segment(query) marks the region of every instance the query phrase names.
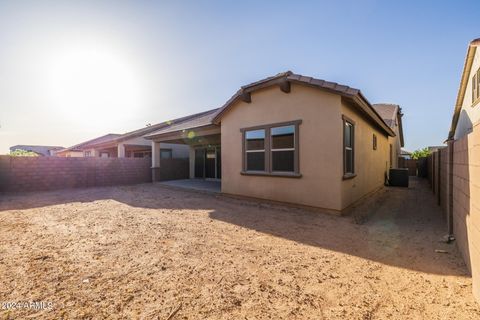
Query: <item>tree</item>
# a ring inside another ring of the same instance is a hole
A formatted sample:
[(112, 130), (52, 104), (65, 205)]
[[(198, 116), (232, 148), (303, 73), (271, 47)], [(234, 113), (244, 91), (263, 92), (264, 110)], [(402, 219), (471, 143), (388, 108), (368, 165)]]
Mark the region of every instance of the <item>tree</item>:
[(18, 157), (37, 157), (38, 155), (37, 153), (30, 151), (23, 150), (19, 149), (15, 149), (14, 151), (10, 151), (9, 155), (11, 156)]
[(424, 149), (419, 149), (412, 152), (412, 156), (411, 154), (412, 159), (418, 159), (423, 157), (427, 157), (430, 153), (431, 152), (427, 149), (429, 148), (422, 148)]

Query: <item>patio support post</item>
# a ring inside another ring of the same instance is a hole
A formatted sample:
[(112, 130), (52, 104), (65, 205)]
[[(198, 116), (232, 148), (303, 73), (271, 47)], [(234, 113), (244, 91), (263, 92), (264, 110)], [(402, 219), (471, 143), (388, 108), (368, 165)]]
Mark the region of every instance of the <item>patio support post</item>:
[(160, 177), (160, 142), (158, 142), (152, 141), (152, 182), (159, 181)]
[(190, 179), (194, 179), (195, 177), (195, 149), (193, 146), (189, 146), (189, 177)]
[(117, 156), (120, 158), (124, 158), (125, 156), (125, 148), (124, 144), (120, 143), (119, 143), (117, 147)]

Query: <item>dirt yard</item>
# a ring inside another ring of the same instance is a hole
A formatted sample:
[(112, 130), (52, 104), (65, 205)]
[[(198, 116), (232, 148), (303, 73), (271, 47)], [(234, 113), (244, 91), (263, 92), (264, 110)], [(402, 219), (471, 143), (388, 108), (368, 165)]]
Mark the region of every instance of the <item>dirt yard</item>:
[[(387, 189), (355, 208), (352, 216), (339, 217), (279, 206), (228, 198), (222, 196), (172, 189), (156, 184), (0, 196), (0, 300), (3, 308), (7, 302), (35, 301), (54, 304), (48, 309), (21, 309), (0, 310), (0, 319), (40, 318), (91, 319), (433, 319), (480, 319), (480, 308), (471, 295), (471, 280), (454, 244), (439, 243), (445, 231), (439, 210), (425, 184), (415, 182), (410, 189)], [(353, 216), (370, 217), (362, 224), (355, 224)], [(436, 248), (448, 253), (435, 253)]]

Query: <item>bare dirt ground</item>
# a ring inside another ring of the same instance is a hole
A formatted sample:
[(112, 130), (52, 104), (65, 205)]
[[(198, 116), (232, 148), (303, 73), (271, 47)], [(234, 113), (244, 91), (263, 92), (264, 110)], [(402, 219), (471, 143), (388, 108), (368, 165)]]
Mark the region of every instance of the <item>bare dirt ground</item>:
[[(471, 295), (471, 282), (455, 244), (438, 243), (445, 230), (439, 210), (424, 182), (414, 181), (412, 188), (406, 189), (389, 188), (355, 208), (353, 214), (370, 217), (363, 225), (355, 224), (353, 217), (337, 217), (304, 210), (173, 189), (156, 184), (0, 196), (0, 302), (31, 301), (53, 302), (53, 308), (44, 310), (21, 309), (0, 310), (0, 318), (97, 319), (320, 319), (480, 319), (480, 308)], [(436, 253), (434, 249), (442, 249), (449, 253)]]

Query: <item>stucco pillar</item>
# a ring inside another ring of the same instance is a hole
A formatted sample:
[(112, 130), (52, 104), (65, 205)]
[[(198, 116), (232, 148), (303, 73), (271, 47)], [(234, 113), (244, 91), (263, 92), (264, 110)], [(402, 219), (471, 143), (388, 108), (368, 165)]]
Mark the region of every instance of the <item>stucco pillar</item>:
[(189, 146), (189, 177), (190, 179), (194, 179), (195, 177), (195, 150), (193, 146)]
[(98, 149), (94, 149), (92, 150), (93, 152), (92, 153), (94, 157), (100, 157), (100, 153)]
[(120, 144), (122, 143), (118, 144), (117, 149), (117, 157), (120, 158), (124, 158), (125, 156), (125, 148), (124, 144)]
[(160, 143), (158, 142), (152, 141), (152, 180), (153, 182), (158, 181), (159, 181), (160, 177)]

